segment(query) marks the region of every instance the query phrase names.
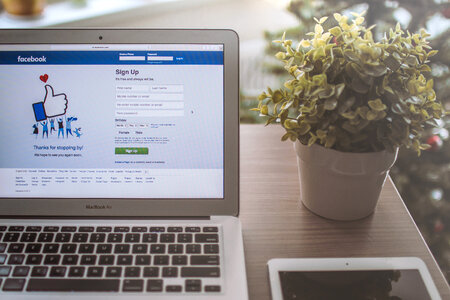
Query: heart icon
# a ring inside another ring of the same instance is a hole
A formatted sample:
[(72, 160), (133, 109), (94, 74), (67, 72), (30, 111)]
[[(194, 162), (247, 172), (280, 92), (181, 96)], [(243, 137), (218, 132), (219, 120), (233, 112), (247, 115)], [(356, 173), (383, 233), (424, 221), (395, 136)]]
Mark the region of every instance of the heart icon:
[(49, 77), (47, 74), (43, 74), (45, 75), (42, 75), (39, 77), (41, 81), (44, 81), (42, 82), (46, 83)]

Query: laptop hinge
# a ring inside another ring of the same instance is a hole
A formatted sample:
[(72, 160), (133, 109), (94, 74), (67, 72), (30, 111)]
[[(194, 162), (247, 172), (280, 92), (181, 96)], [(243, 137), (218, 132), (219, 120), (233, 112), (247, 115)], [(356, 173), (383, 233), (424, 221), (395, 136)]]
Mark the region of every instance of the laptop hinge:
[(192, 217), (188, 216), (178, 217), (170, 216), (166, 217), (160, 216), (151, 216), (153, 217), (145, 216), (146, 217), (138, 216), (122, 216), (118, 217), (108, 216), (0, 216), (0, 218), (5, 219), (47, 219), (58, 220), (58, 219), (65, 220), (69, 219), (78, 220), (85, 220), (89, 219), (102, 220), (211, 220), (211, 216), (198, 216)]

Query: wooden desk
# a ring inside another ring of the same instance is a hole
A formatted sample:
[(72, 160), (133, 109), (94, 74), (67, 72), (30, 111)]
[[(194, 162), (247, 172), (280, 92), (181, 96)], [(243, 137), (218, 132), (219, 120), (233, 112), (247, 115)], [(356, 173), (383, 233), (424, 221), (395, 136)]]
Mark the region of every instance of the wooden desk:
[(291, 142), (281, 142), (282, 128), (275, 126), (265, 128), (261, 125), (242, 125), (240, 136), (240, 192), (240, 218), (242, 222), (249, 293), (251, 300), (260, 300), (271, 299), (266, 262), (271, 258), (344, 257), (369, 257), (414, 256), (424, 260), (443, 299), (450, 299), (449, 287), (404, 204), (391, 181), (387, 181), (384, 187), (375, 214), (358, 221), (344, 222), (332, 221), (316, 216), (299, 203), (299, 188), (296, 158)]

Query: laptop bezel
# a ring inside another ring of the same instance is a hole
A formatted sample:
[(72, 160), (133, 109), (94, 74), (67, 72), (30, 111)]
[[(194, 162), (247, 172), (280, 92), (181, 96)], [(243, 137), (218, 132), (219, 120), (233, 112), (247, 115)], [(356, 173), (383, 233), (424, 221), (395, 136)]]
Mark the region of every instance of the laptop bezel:
[(0, 216), (41, 217), (53, 216), (64, 217), (197, 217), (217, 215), (228, 215), (237, 216), (239, 212), (239, 39), (237, 33), (231, 30), (222, 29), (53, 29), (2, 29), (0, 33), (0, 44), (154, 44), (162, 44), (167, 43), (186, 44), (207, 43), (224, 45), (224, 195), (224, 199), (195, 199), (191, 198), (163, 199), (123, 199), (51, 198), (0, 198)]

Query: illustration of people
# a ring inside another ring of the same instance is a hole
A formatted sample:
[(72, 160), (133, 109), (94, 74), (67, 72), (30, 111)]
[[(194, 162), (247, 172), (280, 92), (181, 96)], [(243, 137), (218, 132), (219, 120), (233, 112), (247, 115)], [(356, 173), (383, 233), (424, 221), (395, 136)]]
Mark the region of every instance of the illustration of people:
[(76, 137), (81, 138), (79, 137), (83, 134), (79, 131), (81, 131), (81, 128), (75, 128), (74, 132), (76, 135)]
[(38, 125), (36, 124), (34, 124), (33, 127), (33, 134), (36, 136), (36, 140), (37, 139), (39, 131)]
[(73, 117), (68, 117), (70, 118), (65, 117), (66, 123), (66, 138), (68, 138), (69, 132), (72, 137), (73, 135), (71, 131), (71, 122), (73, 121)]
[(64, 127), (62, 118), (58, 118), (58, 137), (59, 139), (61, 133), (62, 137), (63, 139), (64, 137)]
[(48, 139), (48, 122), (45, 121), (40, 123), (43, 128), (43, 129), (42, 137), (43, 139), (45, 134)]
[(50, 119), (50, 126), (51, 126), (50, 130), (50, 134), (52, 134), (53, 131), (56, 131), (55, 126), (55, 121), (54, 119)]

